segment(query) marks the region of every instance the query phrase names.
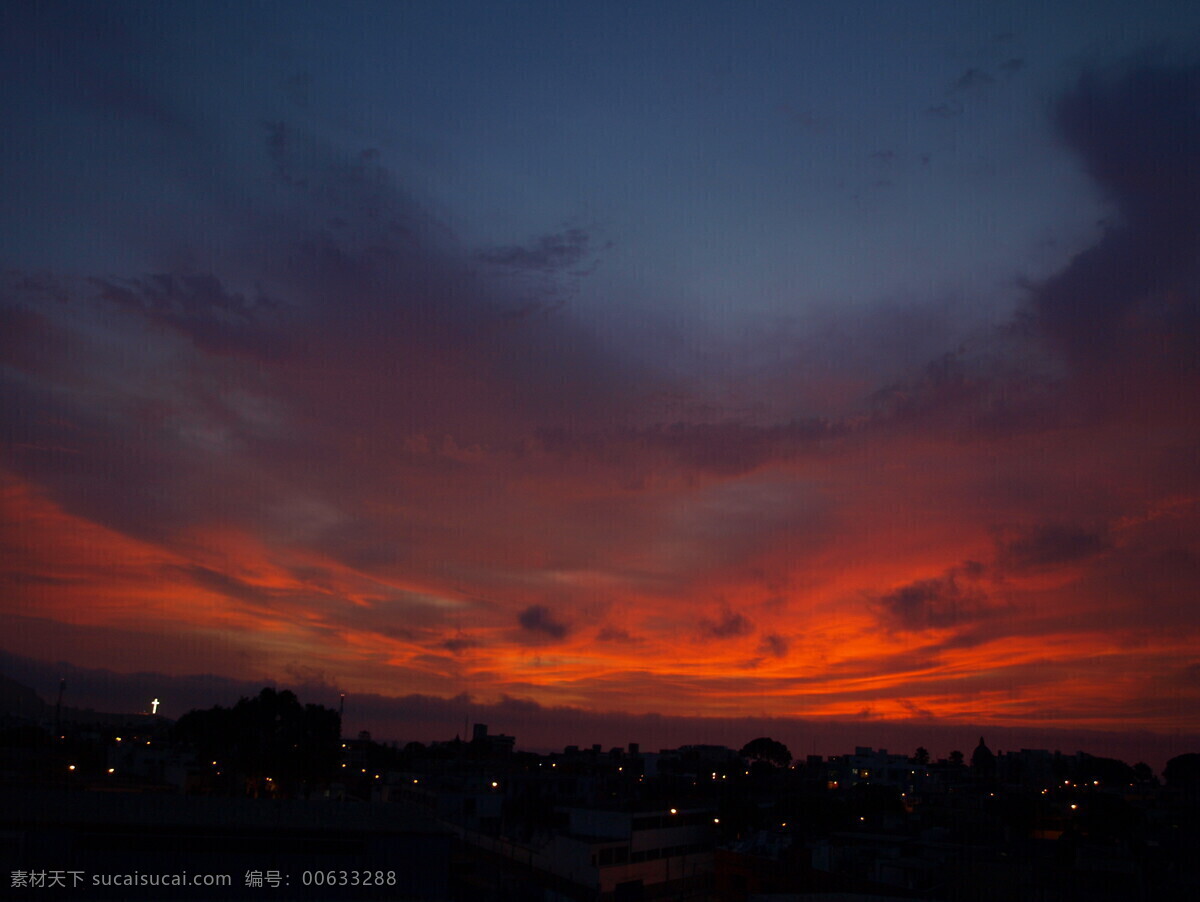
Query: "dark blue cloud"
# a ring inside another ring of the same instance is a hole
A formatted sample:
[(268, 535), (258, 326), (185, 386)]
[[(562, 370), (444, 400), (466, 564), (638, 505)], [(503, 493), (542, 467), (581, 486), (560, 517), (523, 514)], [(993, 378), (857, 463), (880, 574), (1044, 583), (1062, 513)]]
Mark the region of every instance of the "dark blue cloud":
[(759, 654), (767, 655), (776, 658), (785, 658), (789, 652), (790, 644), (787, 639), (777, 634), (767, 634), (763, 636), (758, 649)]
[(532, 633), (540, 634), (555, 639), (562, 639), (566, 637), (569, 631), (569, 625), (556, 618), (549, 608), (543, 605), (533, 605), (522, 610), (518, 616), (518, 622), (524, 629)]
[(976, 562), (968, 562), (959, 567), (949, 569), (940, 577), (916, 581), (887, 593), (878, 600), (878, 608), (886, 624), (899, 631), (913, 631), (959, 627), (991, 615), (988, 603), (988, 597), (979, 584), (983, 569)]
[(476, 257), (482, 262), (499, 267), (547, 273), (579, 266), (591, 254), (591, 237), (585, 229), (571, 228), (562, 232), (544, 235), (526, 246), (515, 245), (487, 249), (477, 252)]
[(748, 635), (753, 632), (754, 626), (745, 616), (740, 613), (730, 610), (725, 610), (719, 620), (713, 620), (705, 618), (700, 621), (701, 632), (706, 638), (721, 639), (729, 639)]
[(1065, 140), (1080, 157), (1093, 179), (1116, 207), (1116, 221), (1106, 227), (1100, 242), (1078, 255), (1065, 270), (1035, 288), (1031, 305), (1038, 329), (1090, 377), (1103, 370), (1126, 373), (1134, 359), (1154, 366), (1177, 367), (1192, 373), (1200, 363), (1200, 269), (1196, 250), (1200, 227), (1200, 123), (1200, 64), (1186, 67), (1139, 66), (1114, 73), (1089, 73), (1058, 104), (1055, 120)]
[(1098, 556), (1111, 546), (1104, 532), (1072, 524), (1046, 523), (1002, 537), (999, 552), (999, 558), (1002, 565), (1016, 569), (1038, 569), (1079, 562)]
[(994, 78), (985, 71), (978, 68), (972, 67), (963, 72), (961, 76), (954, 82), (950, 90), (951, 93), (959, 92), (974, 91), (994, 83)]
[(254, 297), (228, 290), (217, 277), (211, 274), (183, 273), (178, 274), (162, 273), (146, 277), (126, 279), (92, 278), (99, 299), (138, 313), (150, 324), (171, 328), (191, 339), (200, 349), (213, 354), (245, 354), (260, 358), (268, 358), (283, 352), (279, 345), (282, 337), (269, 321), (280, 305), (261, 293)]

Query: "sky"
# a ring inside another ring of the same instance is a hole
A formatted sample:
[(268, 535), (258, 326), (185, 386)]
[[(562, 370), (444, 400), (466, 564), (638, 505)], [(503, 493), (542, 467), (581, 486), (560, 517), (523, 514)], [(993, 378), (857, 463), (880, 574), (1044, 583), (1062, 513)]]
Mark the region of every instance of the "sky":
[(765, 724), (807, 751), (932, 735), (969, 750), (979, 729), (1031, 748), (1076, 740), (1163, 756), (1200, 747), (1200, 10), (1176, 2), (1024, 3), (8, 3), (0, 7), (0, 391), (0, 599), (3, 672), (50, 697), (68, 673), (75, 704), (134, 711), (157, 695), (168, 717), (270, 684), (306, 688), (317, 702), (348, 694), (348, 723), (407, 740), (474, 718), (543, 745), (637, 742), (636, 730), (693, 741)]

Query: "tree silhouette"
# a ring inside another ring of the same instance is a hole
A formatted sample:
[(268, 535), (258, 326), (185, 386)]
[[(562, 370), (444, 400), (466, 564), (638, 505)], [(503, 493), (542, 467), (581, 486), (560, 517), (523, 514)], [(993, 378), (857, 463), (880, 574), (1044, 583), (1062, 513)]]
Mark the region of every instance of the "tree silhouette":
[(964, 755), (962, 751), (958, 750), (954, 750), (950, 752), (949, 759), (950, 764), (955, 767), (961, 767), (964, 763)]
[(1085, 753), (1080, 753), (1079, 759), (1078, 778), (1084, 782), (1099, 781), (1100, 785), (1110, 787), (1127, 785), (1135, 780), (1135, 770), (1123, 761), (1117, 759), (1093, 756)]
[(792, 756), (786, 745), (768, 737), (759, 737), (746, 744), (739, 752), (742, 757), (755, 761), (763, 761), (780, 768), (786, 768), (791, 764)]
[(1170, 759), (1167, 763), (1163, 774), (1169, 787), (1194, 791), (1200, 789), (1200, 753), (1186, 753)]
[(220, 762), (222, 768), (257, 782), (269, 777), (284, 793), (294, 791), (302, 784), (327, 781), (333, 776), (340, 752), (340, 717), (336, 711), (312, 704), (302, 706), (293, 692), (265, 688), (254, 699), (242, 698), (231, 710), (218, 706), (208, 710), (193, 710), (182, 716), (174, 727), (174, 738), (194, 746), (204, 758)]
[(920, 765), (927, 765), (930, 760), (930, 755), (927, 749), (923, 746), (917, 748), (912, 760), (913, 763)]

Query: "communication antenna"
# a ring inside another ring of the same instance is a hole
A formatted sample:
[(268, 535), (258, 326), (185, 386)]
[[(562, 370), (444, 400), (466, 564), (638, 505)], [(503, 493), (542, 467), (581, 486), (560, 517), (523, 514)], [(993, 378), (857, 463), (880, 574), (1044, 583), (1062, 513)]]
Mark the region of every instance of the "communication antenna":
[(55, 735), (60, 736), (61, 714), (62, 701), (65, 688), (65, 678), (60, 678), (60, 682), (55, 711)]

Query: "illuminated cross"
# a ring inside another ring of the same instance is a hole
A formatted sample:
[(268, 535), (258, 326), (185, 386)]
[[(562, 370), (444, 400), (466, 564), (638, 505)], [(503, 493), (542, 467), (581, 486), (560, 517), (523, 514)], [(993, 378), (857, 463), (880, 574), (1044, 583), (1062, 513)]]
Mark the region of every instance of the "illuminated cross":
[(156, 698), (152, 702), (152, 714), (157, 714), (157, 708), (161, 702)]

